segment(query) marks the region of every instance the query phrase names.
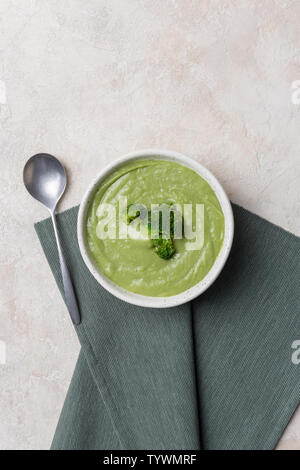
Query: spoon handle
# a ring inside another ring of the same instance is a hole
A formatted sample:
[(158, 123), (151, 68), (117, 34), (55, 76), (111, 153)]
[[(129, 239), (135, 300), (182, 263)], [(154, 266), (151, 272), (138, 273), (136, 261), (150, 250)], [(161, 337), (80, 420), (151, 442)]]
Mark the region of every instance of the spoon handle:
[(53, 224), (57, 245), (62, 276), (63, 283), (66, 303), (69, 313), (74, 324), (79, 324), (81, 320), (77, 302), (74, 291), (69, 271), (66, 264), (61, 245), (57, 227), (55, 213), (51, 211), (51, 216)]

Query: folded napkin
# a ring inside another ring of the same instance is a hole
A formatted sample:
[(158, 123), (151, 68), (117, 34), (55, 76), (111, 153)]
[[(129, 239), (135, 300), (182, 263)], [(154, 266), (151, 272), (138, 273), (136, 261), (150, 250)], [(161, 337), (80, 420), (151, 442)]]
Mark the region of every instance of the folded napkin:
[[(53, 441), (52, 449), (176, 449), (180, 450), (211, 449), (273, 449), (300, 401), (300, 366), (292, 363), (292, 343), (299, 338), (300, 327), (299, 296), (300, 260), (300, 239), (234, 204), (235, 237), (231, 255), (219, 278), (204, 294), (191, 303), (171, 309), (150, 309), (133, 306), (115, 298), (101, 287), (86, 268), (79, 251), (76, 228), (78, 208), (73, 208), (57, 216), (65, 256), (72, 275), (82, 317), (82, 323), (75, 327), (82, 347)], [(63, 292), (59, 263), (51, 221), (47, 219), (35, 225), (36, 230), (59, 289)]]

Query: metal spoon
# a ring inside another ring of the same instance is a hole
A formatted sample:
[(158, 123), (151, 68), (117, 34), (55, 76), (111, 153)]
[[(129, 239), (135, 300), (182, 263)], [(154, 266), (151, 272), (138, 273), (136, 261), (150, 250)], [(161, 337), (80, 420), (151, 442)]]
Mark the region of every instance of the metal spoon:
[(58, 251), (64, 289), (66, 302), (69, 313), (74, 324), (80, 324), (80, 316), (76, 298), (68, 269), (63, 254), (56, 224), (55, 211), (57, 204), (64, 192), (66, 187), (66, 173), (64, 168), (56, 158), (48, 154), (42, 153), (32, 156), (27, 162), (23, 171), (23, 180), (26, 188), (31, 195), (33, 197), (42, 203), (50, 212), (54, 228)]

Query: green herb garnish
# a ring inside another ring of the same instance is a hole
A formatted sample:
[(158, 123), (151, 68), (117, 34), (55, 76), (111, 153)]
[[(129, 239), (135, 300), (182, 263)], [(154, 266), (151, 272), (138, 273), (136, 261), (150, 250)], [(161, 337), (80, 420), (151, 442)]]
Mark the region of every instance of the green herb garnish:
[(141, 211), (137, 210), (136, 211), (134, 214), (130, 215), (129, 214), (130, 208), (134, 205), (132, 204), (127, 207), (127, 223), (128, 225), (134, 220), (138, 217), (140, 216), (140, 212)]

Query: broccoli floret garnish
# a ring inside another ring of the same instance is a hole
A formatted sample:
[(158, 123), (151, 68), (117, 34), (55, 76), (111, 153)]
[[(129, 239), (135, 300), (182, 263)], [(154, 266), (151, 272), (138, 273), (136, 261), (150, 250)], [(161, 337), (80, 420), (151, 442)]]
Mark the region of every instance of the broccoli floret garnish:
[[(159, 228), (158, 233), (156, 237), (152, 239), (153, 246), (156, 254), (163, 259), (170, 259), (176, 252), (174, 244), (174, 212), (170, 210), (170, 238), (163, 237), (162, 224), (162, 212), (159, 213)], [(151, 211), (148, 214), (148, 232), (151, 237), (151, 231), (152, 227), (151, 222)]]
[(154, 246), (154, 249), (157, 255), (163, 259), (168, 259), (172, 257), (175, 253), (176, 252), (173, 239), (167, 239), (159, 238), (157, 239), (153, 239), (152, 242)]
[[(174, 213), (172, 210), (170, 213), (170, 238), (163, 238), (162, 225), (162, 213), (159, 214), (159, 229), (156, 237), (151, 239), (156, 254), (163, 259), (167, 260), (171, 258), (176, 252), (174, 244)], [(130, 216), (128, 214), (130, 206), (127, 206), (127, 224), (129, 224), (136, 218), (140, 216), (140, 211), (136, 211), (136, 214)], [(150, 238), (151, 238), (151, 210), (148, 213), (148, 231)]]

